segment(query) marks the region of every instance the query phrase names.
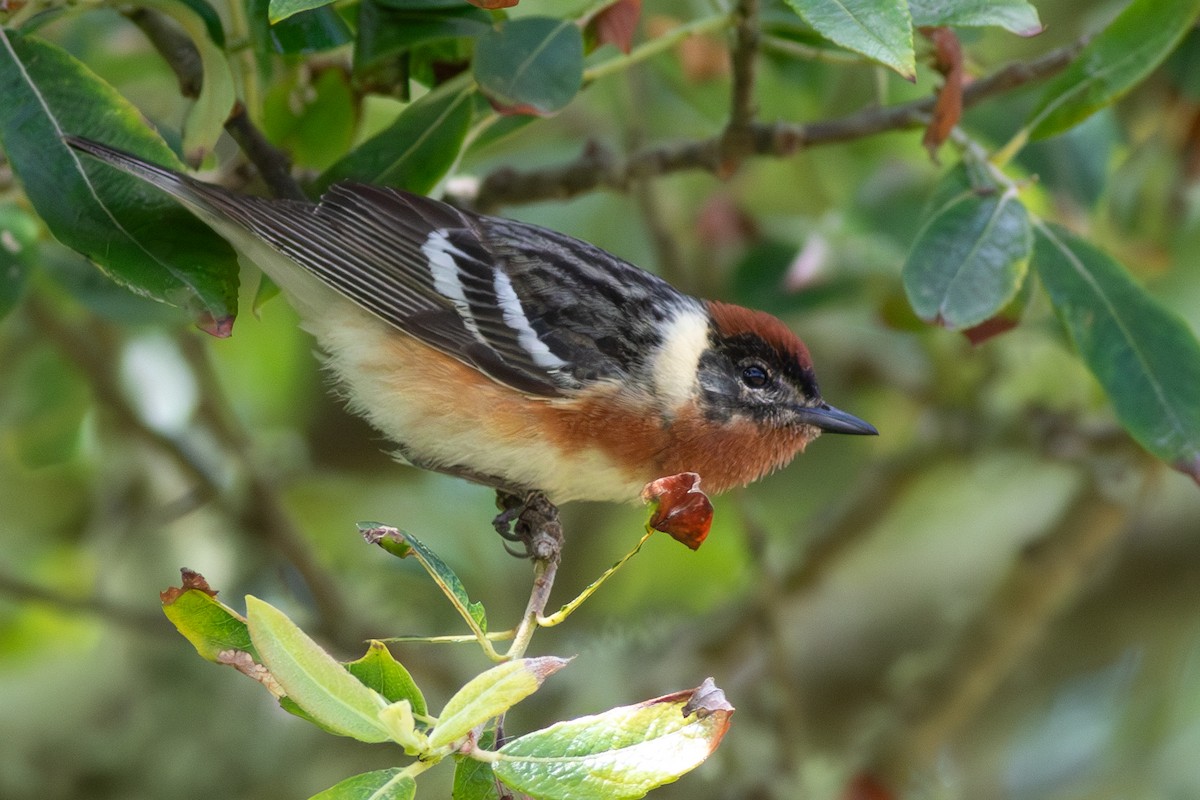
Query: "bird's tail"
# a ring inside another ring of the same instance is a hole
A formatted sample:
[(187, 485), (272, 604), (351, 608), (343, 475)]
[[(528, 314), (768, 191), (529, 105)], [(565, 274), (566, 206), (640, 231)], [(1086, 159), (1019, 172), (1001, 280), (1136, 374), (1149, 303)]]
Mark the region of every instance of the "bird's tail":
[(211, 223), (218, 221), (228, 221), (228, 214), (222, 212), (220, 200), (226, 193), (219, 188), (195, 180), (178, 172), (152, 163), (132, 154), (89, 139), (65, 134), (63, 141), (74, 149), (89, 155), (158, 188), (174, 197), (195, 213)]

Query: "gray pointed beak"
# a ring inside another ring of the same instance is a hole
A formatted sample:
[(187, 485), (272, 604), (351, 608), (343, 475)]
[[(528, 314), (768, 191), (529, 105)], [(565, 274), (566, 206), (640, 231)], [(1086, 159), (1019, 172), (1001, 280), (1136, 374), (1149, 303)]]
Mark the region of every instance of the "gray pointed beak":
[(850, 414), (835, 408), (822, 401), (819, 405), (810, 407), (803, 407), (796, 409), (797, 414), (800, 422), (819, 428), (822, 432), (858, 435), (878, 435), (878, 430), (871, 424)]

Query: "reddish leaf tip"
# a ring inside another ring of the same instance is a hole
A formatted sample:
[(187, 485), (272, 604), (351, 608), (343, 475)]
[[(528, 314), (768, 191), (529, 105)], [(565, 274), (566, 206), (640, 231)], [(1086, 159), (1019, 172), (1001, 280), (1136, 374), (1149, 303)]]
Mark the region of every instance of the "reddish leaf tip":
[(219, 317), (214, 317), (210, 312), (202, 312), (195, 321), (195, 325), (201, 330), (217, 338), (227, 338), (231, 335), (235, 319), (235, 315), (226, 315)]
[(712, 523), (713, 507), (708, 497), (699, 489), (700, 477), (697, 473), (686, 472), (657, 479), (647, 484), (642, 491), (642, 501), (654, 507), (648, 525), (652, 529), (666, 533), (692, 550), (697, 550), (707, 537)]
[(1200, 454), (1189, 460), (1183, 460), (1176, 462), (1173, 466), (1174, 469), (1190, 477), (1200, 486)]

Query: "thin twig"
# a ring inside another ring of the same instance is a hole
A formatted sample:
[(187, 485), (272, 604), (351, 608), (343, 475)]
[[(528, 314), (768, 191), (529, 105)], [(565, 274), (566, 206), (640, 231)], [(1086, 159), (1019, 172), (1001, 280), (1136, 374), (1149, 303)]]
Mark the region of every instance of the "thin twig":
[(753, 132), (751, 127), (756, 111), (754, 92), (760, 34), (758, 16), (758, 0), (739, 0), (734, 11), (734, 43), (731, 51), (732, 81), (729, 120), (721, 137), (720, 152), (720, 171), (722, 175), (728, 175), (735, 171), (743, 159), (754, 152)]
[[(502, 205), (570, 198), (602, 186), (624, 191), (632, 180), (688, 170), (720, 171), (723, 133), (713, 138), (648, 147), (622, 161), (610, 154), (600, 159), (595, 146), (575, 161), (559, 166), (521, 172), (510, 168), (501, 168), (486, 176), (480, 185), (477, 207), (487, 211)], [(887, 131), (922, 127), (936, 100), (932, 97), (894, 106), (869, 109), (837, 119), (808, 123), (751, 123), (752, 151), (754, 155), (779, 157), (788, 156), (804, 148), (856, 140)], [(964, 109), (1028, 83), (1052, 76), (1066, 67), (1088, 40), (1084, 38), (1029, 62), (1008, 65), (966, 87), (963, 96)]]
[(523, 525), (528, 537), (529, 550), (534, 561), (534, 579), (527, 607), (505, 657), (510, 660), (523, 657), (534, 633), (538, 628), (550, 596), (560, 562), (563, 534), (558, 509), (540, 494), (528, 500), (518, 523), (518, 528)]
[[(302, 200), (307, 198), (290, 173), (290, 161), (285, 153), (272, 145), (251, 121), (244, 105), (238, 101), (225, 123), (225, 129), (255, 166), (271, 191), (278, 197)], [(167, 23), (160, 13), (143, 9), (137, 9), (127, 13), (127, 17), (140, 28), (177, 76), (182, 94), (193, 99), (198, 95), (203, 79), (201, 63), (196, 47), (187, 36)]]

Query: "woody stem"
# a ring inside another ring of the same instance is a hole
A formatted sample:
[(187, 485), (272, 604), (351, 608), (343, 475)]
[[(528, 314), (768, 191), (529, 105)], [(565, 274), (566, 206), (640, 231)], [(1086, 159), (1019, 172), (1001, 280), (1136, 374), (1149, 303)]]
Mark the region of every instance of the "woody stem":
[(548, 602), (560, 562), (563, 539), (563, 535), (558, 509), (541, 494), (529, 496), (518, 523), (519, 528), (523, 527), (527, 533), (529, 550), (534, 564), (534, 580), (526, 610), (514, 636), (513, 642), (505, 655), (506, 661), (523, 657)]

